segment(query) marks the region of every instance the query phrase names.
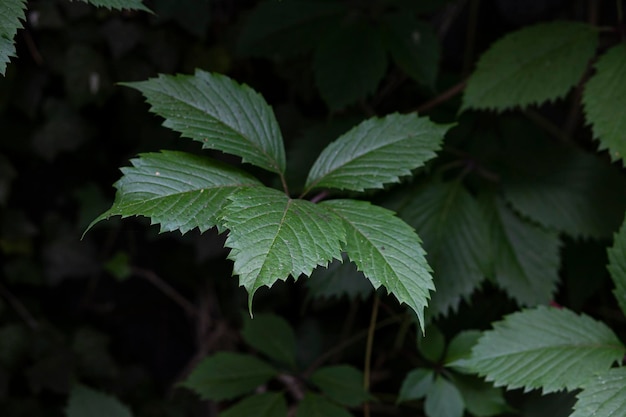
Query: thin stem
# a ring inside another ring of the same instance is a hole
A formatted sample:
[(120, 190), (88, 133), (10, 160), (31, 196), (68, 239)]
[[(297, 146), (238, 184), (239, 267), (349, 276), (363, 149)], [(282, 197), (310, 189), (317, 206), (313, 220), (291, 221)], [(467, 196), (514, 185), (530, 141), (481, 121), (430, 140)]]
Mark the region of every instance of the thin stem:
[(428, 111), (449, 100), (455, 96), (463, 91), (466, 86), (467, 80), (464, 80), (459, 83), (453, 86), (429, 101), (421, 105), (411, 112), (421, 113)]
[(137, 276), (145, 279), (153, 285), (169, 298), (181, 307), (189, 316), (194, 317), (198, 316), (198, 311), (195, 305), (180, 294), (172, 287), (155, 273), (152, 271), (136, 267), (131, 268), (133, 274)]
[(28, 310), (21, 302), (18, 298), (13, 295), (7, 288), (0, 284), (0, 295), (6, 299), (11, 306), (32, 330), (37, 330), (39, 325), (37, 321)]
[(287, 185), (285, 176), (281, 173), (280, 176), (281, 183), (284, 191), (287, 196), (289, 196), (289, 190)]
[(538, 126), (557, 139), (562, 142), (567, 143), (571, 141), (566, 132), (565, 132), (549, 120), (539, 113), (535, 111), (530, 109), (523, 110), (524, 115)]
[(323, 191), (313, 197), (310, 201), (311, 202), (315, 204), (319, 202), (325, 198), (329, 195), (329, 192), (327, 191)]
[[(379, 297), (375, 295), (367, 338), (364, 371), (364, 376), (363, 385), (365, 392), (369, 391), (371, 374), (371, 360), (373, 343), (378, 313), (379, 302)], [(369, 401), (364, 403), (363, 409), (365, 417), (370, 417), (370, 412)]]

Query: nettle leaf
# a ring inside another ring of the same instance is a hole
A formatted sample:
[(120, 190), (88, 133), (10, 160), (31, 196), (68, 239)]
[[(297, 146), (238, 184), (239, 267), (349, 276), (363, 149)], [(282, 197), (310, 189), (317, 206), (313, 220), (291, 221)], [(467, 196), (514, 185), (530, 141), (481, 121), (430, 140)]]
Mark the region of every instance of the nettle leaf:
[(131, 160), (133, 166), (122, 168), (123, 176), (115, 185), (117, 192), (115, 201), (112, 207), (93, 221), (89, 228), (102, 220), (118, 215), (123, 218), (131, 216), (141, 216), (150, 217), (152, 224), (161, 224), (161, 232), (179, 230), (184, 233), (197, 227), (203, 232), (219, 224), (217, 213), (227, 201), (227, 197), (235, 191), (245, 187), (254, 187), (263, 185), (250, 175), (235, 168), (214, 160), (177, 151), (162, 151), (158, 153), (141, 154), (139, 158)]
[(251, 346), (269, 357), (281, 363), (285, 363), (292, 367), (295, 367), (296, 338), (293, 329), (286, 320), (281, 317), (271, 314), (261, 314), (251, 318), (244, 319), (244, 326), (241, 332), (243, 339)]
[(374, 27), (364, 22), (341, 23), (326, 29), (326, 33), (315, 49), (313, 66), (316, 83), (322, 97), (332, 110), (338, 110), (374, 92), (385, 73), (387, 66), (387, 58), (385, 49), (381, 38)]
[(434, 271), (434, 281), (436, 290), (430, 302), (429, 315), (445, 314), (451, 309), (456, 311), (462, 298), (467, 299), (485, 278), (486, 254), (485, 249), (488, 245), (488, 222), (479, 204), (460, 182), (448, 182), (434, 181), (412, 192), (399, 212), (399, 216), (416, 229), (419, 235), (423, 239), (428, 261)]
[(399, 176), (411, 175), (411, 170), (424, 165), (425, 162), (436, 156), (435, 152), (439, 150), (445, 134), (452, 125), (439, 125), (432, 122), (427, 118), (410, 114), (406, 115), (392, 114), (382, 118), (371, 118), (361, 123), (330, 144), (320, 155), (310, 171), (305, 187), (307, 191), (316, 188), (333, 188), (357, 191), (373, 188), (382, 188), (385, 183), (399, 182)]
[(239, 276), (240, 285), (245, 287), (249, 294), (249, 305), (251, 309), (254, 292), (261, 286), (270, 286), (278, 280), (285, 280), (291, 275), (296, 279), (302, 274), (309, 276), (314, 268), (319, 265), (326, 266), (333, 258), (341, 260), (341, 246), (346, 237), (342, 220), (332, 213), (308, 201), (290, 198), (282, 192), (264, 187), (242, 190), (229, 196), (229, 201), (222, 210), (223, 224), (230, 232), (225, 245), (232, 249), (228, 258), (234, 261), (233, 273)]
[(608, 249), (608, 256), (609, 262), (607, 268), (615, 285), (614, 294), (623, 313), (626, 314), (626, 221), (624, 223), (616, 235), (615, 233), (613, 246)]
[(0, 6), (0, 74), (5, 75), (6, 67), (11, 57), (14, 57), (16, 52), (15, 48), (14, 39), (17, 33), (17, 30), (23, 27), (21, 21), (25, 20), (26, 0), (3, 0)]
[(449, 381), (441, 376), (437, 376), (434, 382), (431, 386), (426, 396), (424, 404), (424, 412), (429, 417), (463, 417), (464, 403), (462, 395), (456, 387)]
[(259, 417), (286, 417), (288, 412), (287, 405), (284, 395), (280, 393), (267, 392), (247, 397), (218, 415), (221, 417), (248, 417), (252, 416)]
[(131, 411), (117, 399), (113, 397), (86, 387), (81, 385), (77, 385), (71, 390), (65, 415), (67, 417), (132, 417)]
[(122, 84), (138, 90), (144, 95), (151, 106), (151, 111), (165, 118), (163, 126), (170, 128), (194, 140), (202, 143), (203, 148), (214, 149), (241, 157), (244, 162), (252, 164), (272, 172), (283, 174), (286, 166), (284, 146), (281, 132), (272, 109), (259, 94), (246, 85), (241, 85), (226, 76), (196, 70), (194, 75), (164, 75), (144, 81)]
[(318, 268), (314, 270), (307, 282), (309, 293), (312, 297), (321, 298), (327, 298), (340, 297), (345, 295), (350, 299), (354, 299), (358, 298), (365, 300), (373, 291), (372, 285), (350, 260), (345, 253), (342, 255), (343, 261), (335, 260), (326, 268)]
[(251, 392), (259, 386), (267, 382), (278, 374), (276, 370), (265, 362), (253, 356), (230, 352), (220, 352), (212, 356), (205, 358), (192, 372), (189, 376), (181, 385), (194, 391), (202, 398), (217, 401), (231, 399)]
[(109, 9), (124, 10), (141, 10), (152, 13), (150, 9), (143, 5), (141, 0), (78, 0), (80, 1), (91, 4), (97, 7), (104, 7)]
[(578, 315), (572, 311), (543, 306), (507, 315), (502, 321), (493, 324), (493, 330), (485, 332), (473, 349), (471, 358), (465, 364), (497, 386), (505, 386), (509, 389), (524, 387), (526, 391), (542, 388), (544, 394), (565, 389), (571, 390), (581, 388), (592, 375), (609, 369), (614, 362), (620, 360), (626, 352), (625, 348), (608, 326), (585, 315)]
[(406, 303), (416, 314), (423, 330), (424, 327), (424, 310), (429, 298), (429, 291), (434, 290), (431, 274), (431, 270), (426, 261), (420, 238), (411, 227), (395, 216), (394, 212), (363, 201), (351, 200), (330, 200), (318, 204), (340, 217), (346, 232), (346, 244), (344, 249), (349, 257), (365, 275), (376, 289), (382, 285), (402, 303)]
[(600, 150), (608, 149), (610, 156), (612, 160), (622, 159), (626, 153), (626, 121), (620, 109), (626, 108), (626, 86), (623, 81), (626, 76), (626, 45), (621, 43), (610, 49), (600, 57), (595, 65), (596, 73), (586, 84), (582, 99), (583, 107), (587, 123), (591, 125), (593, 136), (600, 141)]
[(622, 367), (609, 370), (594, 376), (582, 385), (582, 390), (577, 396), (577, 401), (574, 407), (574, 413), (569, 417), (614, 417), (626, 415), (626, 368)]
[(397, 403), (420, 399), (424, 398), (431, 388), (434, 382), (435, 374), (432, 369), (421, 368), (417, 368), (408, 373), (403, 382), (398, 396)]
[(318, 387), (325, 394), (333, 400), (345, 406), (354, 407), (358, 406), (372, 397), (363, 389), (363, 373), (359, 370), (351, 366), (344, 365), (323, 367), (319, 369), (311, 375), (310, 381)]
[(317, 394), (311, 392), (307, 392), (302, 400), (298, 405), (298, 409), (295, 417), (352, 417), (352, 414), (348, 412), (345, 408), (339, 406), (329, 401), (325, 398)]
[(474, 109), (492, 109), (500, 111), (518, 106), (522, 107), (563, 97), (581, 78), (596, 50), (598, 34), (592, 25), (576, 22), (557, 21), (530, 26), (505, 36), (496, 42), (480, 57), (475, 71), (469, 79), (466, 87), (461, 110)]

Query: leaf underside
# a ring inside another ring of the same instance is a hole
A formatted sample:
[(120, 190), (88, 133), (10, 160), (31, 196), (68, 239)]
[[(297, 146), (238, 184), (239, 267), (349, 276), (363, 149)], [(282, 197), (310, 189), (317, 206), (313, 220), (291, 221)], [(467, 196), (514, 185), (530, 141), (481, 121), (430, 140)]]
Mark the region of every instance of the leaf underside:
[(124, 405), (115, 398), (106, 394), (93, 390), (84, 386), (78, 385), (71, 390), (66, 411), (66, 417), (132, 417), (131, 411)]
[(582, 391), (577, 395), (577, 401), (574, 407), (574, 413), (569, 417), (616, 417), (626, 415), (626, 368), (622, 367), (620, 368), (611, 369), (606, 372), (596, 375), (585, 383), (582, 387)]
[(615, 234), (613, 246), (608, 249), (608, 257), (609, 263), (607, 267), (615, 286), (613, 292), (623, 313), (626, 315), (626, 221), (620, 229), (618, 233)]
[(10, 58), (15, 56), (16, 51), (14, 41), (18, 29), (23, 27), (21, 22), (25, 19), (26, 0), (3, 0), (0, 4), (0, 74), (4, 75)]
[(141, 0), (78, 0), (80, 1), (91, 4), (97, 7), (102, 7), (110, 9), (123, 10), (142, 10), (151, 13), (150, 9), (143, 5)]
[(252, 416), (257, 417), (285, 417), (288, 411), (286, 401), (282, 393), (266, 392), (247, 397), (218, 415), (221, 417), (248, 417)]

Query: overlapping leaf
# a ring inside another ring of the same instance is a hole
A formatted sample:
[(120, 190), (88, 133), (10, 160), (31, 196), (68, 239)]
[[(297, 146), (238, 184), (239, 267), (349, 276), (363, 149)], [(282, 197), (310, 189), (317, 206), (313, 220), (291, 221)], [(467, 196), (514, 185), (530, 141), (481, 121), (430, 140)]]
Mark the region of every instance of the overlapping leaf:
[(204, 231), (218, 224), (217, 213), (225, 203), (229, 195), (240, 188), (259, 186), (260, 182), (248, 174), (237, 169), (216, 161), (186, 153), (173, 151), (163, 151), (159, 153), (142, 154), (139, 158), (131, 160), (132, 167), (122, 168), (123, 176), (115, 185), (117, 192), (115, 201), (112, 207), (92, 222), (91, 227), (101, 220), (117, 215), (124, 217), (135, 216), (149, 217), (153, 224), (161, 224), (161, 232), (179, 230), (184, 233), (196, 227)]
[(80, 385), (78, 385), (71, 390), (65, 416), (68, 417), (132, 417), (131, 411), (117, 399), (108, 395)]
[(577, 396), (577, 401), (574, 407), (574, 413), (569, 417), (616, 417), (626, 415), (626, 368), (622, 367), (609, 370), (595, 376), (582, 385), (582, 390)]
[(463, 100), (462, 110), (473, 109), (486, 109), (503, 110), (518, 106), (522, 107), (562, 97), (574, 86), (578, 83), (587, 67), (589, 61), (594, 55), (597, 44), (597, 32), (592, 26), (577, 22), (558, 21), (530, 26), (504, 36), (482, 55), (477, 64), (477, 68), (468, 81)]
[(613, 292), (623, 313), (626, 314), (626, 223), (625, 221), (618, 233), (615, 234), (613, 246), (608, 249), (608, 255), (609, 263), (607, 267), (609, 271), (615, 286), (615, 288)]
[(623, 345), (606, 325), (585, 315), (580, 315), (568, 310), (541, 306), (534, 309), (515, 313), (508, 316), (502, 321), (495, 323), (492, 330), (485, 332), (473, 349), (472, 354), (466, 365), (498, 386), (506, 386), (510, 389), (523, 387), (527, 390), (542, 388), (545, 394), (563, 389), (571, 390), (583, 387), (589, 378), (595, 374), (609, 369), (613, 362), (621, 359), (626, 351)]
[(478, 417), (485, 417), (501, 415), (506, 412), (512, 412), (514, 411), (506, 402), (502, 388), (497, 388), (481, 379), (475, 376), (455, 374), (452, 381), (461, 394), (466, 410), (472, 415)]
[(407, 374), (401, 386), (397, 401), (398, 403), (413, 400), (418, 400), (424, 398), (431, 388), (434, 382), (435, 374), (432, 369), (420, 368), (416, 368)]
[(242, 337), (249, 345), (271, 358), (281, 363), (285, 363), (295, 368), (296, 337), (293, 330), (287, 321), (281, 317), (271, 314), (261, 314), (251, 318), (245, 319), (244, 326), (241, 332)]
[(281, 393), (267, 392), (255, 395), (246, 398), (229, 408), (225, 411), (220, 413), (220, 417), (284, 417), (288, 414), (287, 405), (284, 395)]
[(346, 365), (322, 367), (311, 375), (310, 381), (318, 387), (325, 394), (334, 401), (347, 406), (355, 407), (370, 399), (370, 395), (363, 389), (363, 375), (361, 371), (353, 367)]
[(431, 386), (426, 396), (424, 407), (425, 414), (430, 417), (463, 417), (464, 403), (462, 395), (459, 391), (450, 381), (439, 375)]
[(145, 5), (143, 5), (141, 0), (79, 0), (99, 7), (104, 7), (110, 9), (125, 10), (123, 9), (132, 10), (141, 10), (151, 12)]
[(344, 253), (342, 262), (335, 260), (326, 268), (319, 268), (314, 270), (310, 278), (307, 282), (310, 296), (321, 298), (327, 298), (340, 297), (345, 295), (350, 299), (359, 298), (363, 300), (367, 298), (372, 292), (373, 288), (369, 281), (364, 277), (363, 273), (357, 270), (356, 266)]
[(412, 169), (422, 166), (425, 162), (434, 157), (439, 149), (449, 125), (438, 125), (425, 118), (414, 115), (405, 115), (394, 114), (381, 118), (372, 118), (361, 123), (329, 145), (321, 154), (311, 169), (306, 184), (306, 190), (325, 187), (361, 191), (370, 188), (382, 188), (385, 183), (398, 182), (400, 176), (410, 175)]
[(230, 196), (229, 203), (224, 206), (222, 213), (224, 224), (230, 231), (226, 244), (231, 250), (228, 258), (234, 261), (233, 273), (239, 276), (239, 283), (248, 290), (250, 308), (254, 293), (260, 286), (270, 286), (278, 280), (286, 280), (290, 275), (297, 279), (302, 274), (308, 276), (317, 265), (327, 265), (333, 258), (341, 259), (341, 244), (346, 239), (342, 220), (335, 215), (308, 201), (291, 199), (279, 191), (264, 187), (243, 190)]
[(348, 412), (345, 408), (339, 406), (331, 402), (324, 397), (311, 392), (307, 392), (304, 397), (304, 398), (298, 405), (296, 417), (352, 417), (352, 414)]
[(594, 137), (600, 141), (600, 150), (607, 149), (612, 160), (623, 159), (626, 154), (626, 119), (620, 110), (626, 107), (626, 85), (624, 81), (626, 74), (626, 45), (620, 43), (609, 50), (598, 60), (595, 66), (597, 72), (586, 84), (582, 100), (587, 123), (591, 125)]
[(26, 0), (3, 0), (0, 4), (0, 74), (4, 75), (10, 58), (15, 56), (15, 52), (14, 38), (18, 29), (22, 27), (22, 22), (25, 18), (24, 12), (26, 8)]
[(241, 85), (225, 76), (197, 70), (193, 76), (185, 75), (168, 76), (164, 75), (144, 81), (123, 84), (141, 91), (151, 106), (151, 111), (165, 118), (163, 125), (181, 133), (185, 136), (202, 143), (203, 148), (214, 149), (241, 157), (243, 161), (280, 174), (284, 173), (286, 164), (284, 147), (281, 133), (272, 109), (259, 94), (246, 85)]
[(427, 263), (420, 239), (411, 227), (395, 216), (392, 211), (358, 200), (329, 200), (319, 204), (341, 218), (346, 232), (346, 244), (344, 248), (348, 256), (372, 283), (375, 288), (383, 286), (398, 299), (400, 303), (405, 303), (415, 312), (422, 327), (424, 326), (424, 310), (429, 298), (429, 291), (434, 290), (430, 268)]

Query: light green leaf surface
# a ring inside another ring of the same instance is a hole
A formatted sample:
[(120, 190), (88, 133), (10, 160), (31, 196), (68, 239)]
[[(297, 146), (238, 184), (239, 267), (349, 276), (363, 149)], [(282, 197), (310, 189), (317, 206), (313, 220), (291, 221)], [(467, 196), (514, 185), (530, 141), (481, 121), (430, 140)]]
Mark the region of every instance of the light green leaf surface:
[(346, 233), (347, 242), (344, 249), (349, 257), (370, 281), (375, 288), (383, 286), (398, 299), (399, 303), (405, 303), (416, 313), (421, 327), (424, 328), (424, 309), (428, 302), (430, 291), (434, 290), (430, 268), (426, 261), (420, 238), (411, 227), (395, 216), (394, 212), (362, 201), (352, 200), (329, 200), (319, 204), (339, 216), (343, 222)]
[(21, 22), (25, 19), (26, 0), (3, 0), (0, 4), (0, 74), (4, 75), (10, 58), (15, 56), (16, 51), (14, 41), (18, 29), (23, 27)]
[(425, 414), (429, 417), (463, 417), (464, 403), (462, 395), (454, 385), (442, 376), (437, 376), (433, 384), (430, 388), (426, 396), (424, 407)]
[(340, 404), (351, 407), (355, 407), (360, 405), (372, 397), (363, 389), (363, 373), (359, 370), (351, 366), (345, 365), (331, 366), (323, 367), (319, 369), (311, 375), (310, 381), (318, 387), (326, 396)]
[(606, 266), (609, 271), (615, 287), (613, 292), (623, 313), (626, 315), (626, 223), (625, 221), (618, 233), (615, 234), (613, 246), (608, 249), (608, 256), (609, 264)]
[(435, 375), (433, 369), (417, 368), (408, 373), (401, 386), (397, 401), (399, 403), (414, 400), (418, 400), (424, 398), (431, 388), (434, 383)]
[(428, 261), (434, 272), (435, 291), (430, 302), (429, 313), (434, 316), (447, 313), (451, 309), (456, 311), (462, 298), (467, 299), (485, 278), (486, 260), (486, 253), (485, 249), (488, 245), (488, 222), (479, 204), (460, 182), (446, 183), (436, 180), (410, 193), (399, 213), (400, 217), (416, 229), (419, 235), (423, 239)]
[(246, 85), (241, 85), (226, 76), (196, 70), (195, 75), (164, 75), (144, 81), (122, 84), (139, 90), (151, 106), (151, 111), (165, 118), (163, 126), (170, 128), (194, 140), (202, 143), (203, 148), (214, 149), (241, 157), (243, 161), (280, 174), (284, 173), (286, 164), (282, 135), (272, 109), (259, 94)]
[(382, 188), (384, 184), (398, 182), (400, 176), (411, 175), (411, 170), (424, 165), (425, 162), (436, 156), (435, 152), (439, 150), (444, 136), (450, 125), (437, 125), (425, 117), (419, 117), (413, 114), (406, 115), (392, 114), (382, 118), (371, 118), (361, 123), (337, 139), (324, 149), (311, 169), (306, 184), (307, 191), (314, 188), (333, 188), (357, 191), (373, 188)]
[(323, 99), (332, 110), (339, 110), (370, 94), (374, 93), (387, 68), (387, 57), (383, 43), (374, 26), (363, 22), (335, 24), (317, 35), (323, 35), (316, 48), (314, 55), (313, 66), (316, 84)]
[(142, 154), (139, 158), (131, 160), (133, 166), (122, 168), (123, 176), (115, 185), (117, 192), (115, 201), (112, 207), (93, 221), (90, 228), (99, 221), (118, 215), (123, 218), (131, 216), (141, 216), (150, 217), (152, 224), (161, 224), (161, 232), (179, 230), (183, 233), (198, 227), (202, 232), (218, 224), (217, 213), (226, 202), (228, 196), (236, 190), (246, 187), (261, 186), (261, 183), (249, 174), (214, 160), (177, 151), (161, 151), (163, 152)]
[(581, 388), (592, 375), (608, 370), (614, 362), (622, 359), (626, 350), (609, 327), (585, 315), (580, 315), (568, 310), (542, 306), (532, 309), (526, 310), (506, 316), (504, 320), (494, 323), (493, 330), (486, 331), (473, 349), (471, 358), (465, 364), (497, 386), (506, 386), (509, 390), (524, 387), (526, 391), (542, 388), (544, 393), (548, 393), (564, 389), (571, 390)]
[(279, 316), (272, 314), (260, 314), (252, 318), (244, 318), (244, 326), (241, 332), (243, 339), (251, 346), (275, 361), (286, 364), (294, 368), (295, 364), (296, 338), (293, 329), (286, 320)]
[(218, 417), (286, 417), (288, 412), (286, 401), (282, 393), (267, 392), (253, 395), (242, 400), (236, 404), (230, 407), (225, 411), (220, 413)]
[(358, 298), (364, 300), (373, 292), (373, 288), (371, 284), (365, 277), (362, 272), (358, 271), (356, 266), (344, 253), (342, 257), (344, 261), (335, 260), (326, 268), (318, 268), (314, 270), (307, 282), (310, 296), (317, 298), (329, 298), (345, 296), (352, 300)]
[(617, 417), (626, 415), (626, 369), (625, 367), (611, 369), (594, 376), (582, 385), (582, 390), (577, 396), (577, 401), (574, 407), (574, 413), (569, 417)]
[(516, 32), (510, 33), (494, 43), (479, 59), (476, 69), (468, 81), (463, 100), (462, 110), (473, 109), (491, 109), (499, 111), (519, 106), (523, 107), (563, 97), (581, 78), (596, 50), (598, 34), (592, 26), (578, 22), (556, 21), (526, 27)]
[(348, 412), (345, 408), (339, 406), (327, 400), (326, 398), (308, 391), (304, 397), (304, 398), (298, 405), (298, 409), (295, 417), (352, 417), (352, 414)]
[(231, 195), (222, 212), (224, 225), (230, 232), (225, 245), (232, 249), (228, 258), (234, 261), (233, 273), (239, 276), (239, 283), (248, 290), (250, 310), (255, 291), (262, 286), (270, 286), (278, 280), (285, 280), (291, 275), (296, 279), (302, 274), (309, 276), (314, 268), (319, 265), (326, 266), (333, 258), (341, 260), (341, 246), (346, 237), (342, 220), (332, 213), (308, 201), (295, 199), (291, 199), (282, 192), (270, 188), (260, 187), (247, 189)]
[(131, 411), (117, 399), (108, 395), (81, 385), (77, 385), (71, 390), (65, 415), (67, 417), (133, 417)]
[(78, 0), (80, 1), (91, 4), (97, 7), (104, 7), (109, 9), (124, 10), (141, 10), (146, 11), (151, 13), (151, 10), (144, 5), (143, 5), (141, 0)]
[(251, 392), (260, 385), (265, 383), (278, 374), (275, 369), (263, 361), (253, 356), (238, 353), (226, 352), (221, 352), (206, 358), (198, 364), (189, 376), (181, 385), (194, 391), (202, 398), (217, 401), (231, 399)]
[(626, 84), (624, 80), (626, 76), (626, 45), (620, 43), (610, 49), (600, 57), (595, 65), (596, 72), (586, 84), (582, 99), (583, 107), (587, 123), (591, 125), (593, 136), (600, 141), (599, 150), (608, 150), (612, 160), (623, 159), (626, 154), (626, 120), (621, 109), (626, 108)]

